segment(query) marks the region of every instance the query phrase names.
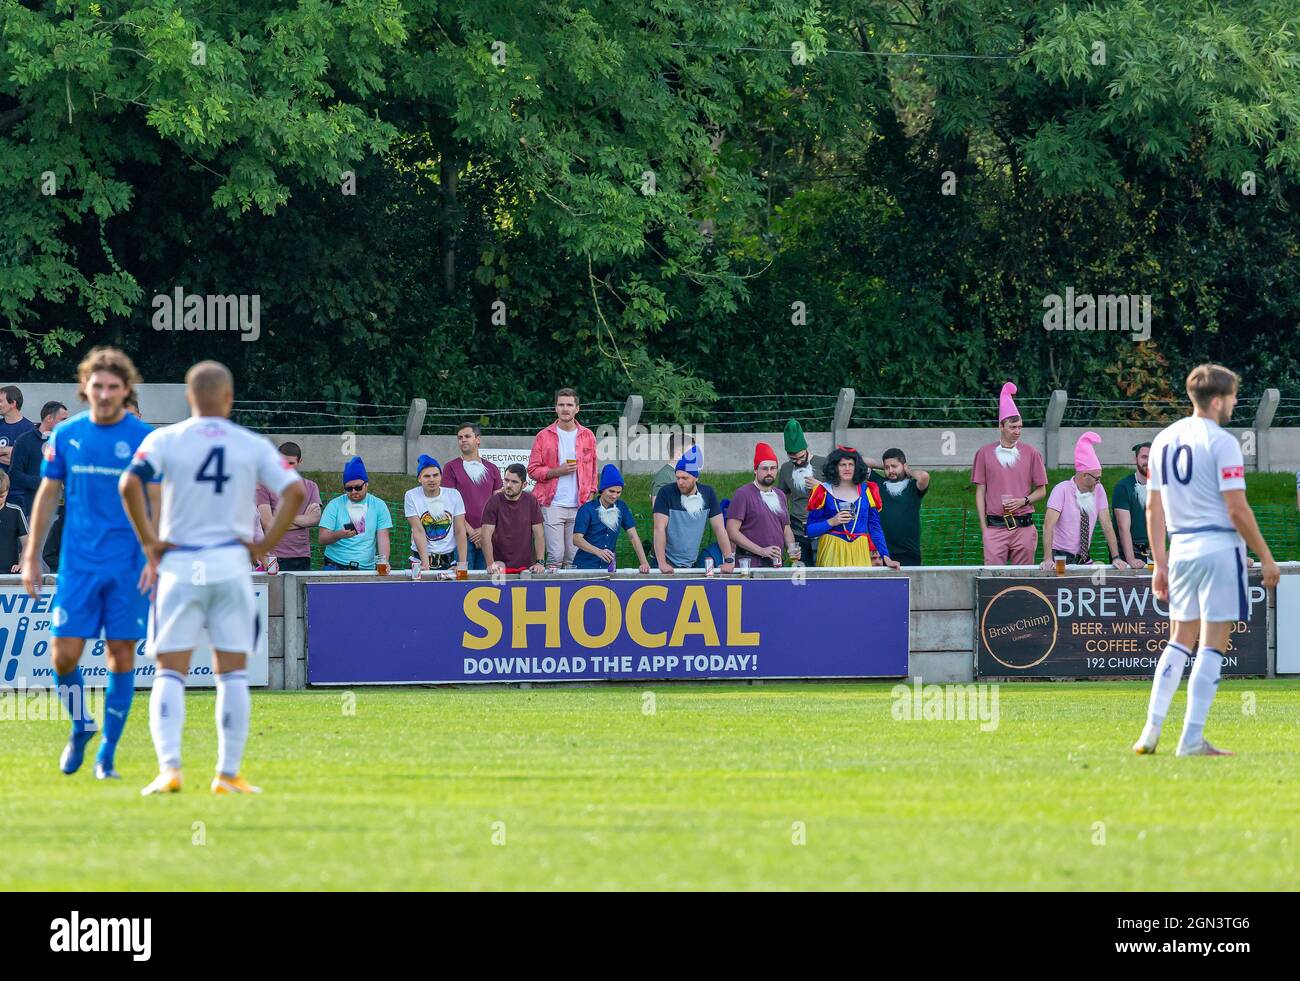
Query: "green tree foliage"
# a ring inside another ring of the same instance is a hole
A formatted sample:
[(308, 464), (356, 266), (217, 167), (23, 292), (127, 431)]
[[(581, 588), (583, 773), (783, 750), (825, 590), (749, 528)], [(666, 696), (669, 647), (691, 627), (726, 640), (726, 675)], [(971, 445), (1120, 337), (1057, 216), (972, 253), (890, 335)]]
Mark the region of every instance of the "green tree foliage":
[[(643, 391), (654, 413), (689, 418), (724, 392), (832, 391), (845, 383), (866, 394), (985, 395), (1003, 376), (1096, 398), (1167, 396), (1191, 362), (1214, 357), (1246, 371), (1248, 387), (1300, 388), (1296, 357), (1300, 71), (1296, 9), (1267, 0), (1078, 2), (731, 0), (456, 2), (433, 0), (48, 2), (0, 0), (0, 321), (0, 361), (8, 375), (65, 377), (86, 343), (123, 343), (151, 378), (175, 379), (198, 356), (227, 360), (251, 397), (402, 401), (416, 394), (457, 406), (540, 400), (557, 385), (578, 382), (585, 401)], [(150, 300), (179, 286), (192, 293), (259, 294), (264, 329), (256, 344), (226, 334), (153, 332)], [(1152, 340), (1042, 329), (1043, 299), (1070, 286), (1078, 292), (1152, 295)]]
[(383, 60), (405, 41), (404, 12), (391, 0), (284, 5), (76, 2), (28, 3), (0, 0), (0, 204), (0, 256), (0, 314), (35, 362), (77, 335), (97, 336), (113, 317), (128, 331), (144, 321), (138, 256), (118, 256), (106, 237), (106, 227), (138, 220), (137, 202), (156, 188), (150, 178), (165, 172), (184, 182), (189, 206), (176, 218), (184, 224), (238, 216), (253, 209), (271, 215), (289, 200), (289, 180), (335, 180), (340, 169), (386, 147), (395, 134), (392, 126), (374, 118), (367, 103), (384, 83)]

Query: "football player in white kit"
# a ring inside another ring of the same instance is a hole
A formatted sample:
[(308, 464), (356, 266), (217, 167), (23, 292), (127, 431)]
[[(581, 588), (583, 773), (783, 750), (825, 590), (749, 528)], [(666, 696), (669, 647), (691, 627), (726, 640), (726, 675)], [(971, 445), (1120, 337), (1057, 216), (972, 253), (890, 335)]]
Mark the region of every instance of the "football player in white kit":
[[(1188, 682), (1187, 710), (1177, 756), (1226, 756), (1234, 754), (1214, 747), (1204, 739), (1204, 727), (1217, 687), (1232, 623), (1249, 619), (1246, 545), (1261, 559), (1264, 586), (1276, 586), (1280, 574), (1246, 499), (1243, 454), (1238, 441), (1224, 429), (1237, 402), (1238, 375), (1219, 364), (1202, 364), (1191, 371), (1185, 384), (1195, 412), (1164, 429), (1151, 445), (1149, 485), (1146, 510), (1149, 539), (1155, 567), (1152, 587), (1158, 599), (1168, 604), (1171, 636), (1156, 666), (1146, 725), (1133, 750), (1139, 754), (1154, 754), (1168, 708), (1199, 635), (1200, 646)], [(1166, 530), (1171, 542), (1166, 553)]]
[[(149, 432), (118, 484), (122, 500), (149, 563), (158, 573), (157, 590), (150, 614), (147, 649), (158, 665), (150, 700), (150, 729), (161, 769), (158, 777), (141, 791), (145, 795), (181, 790), (181, 742), (185, 713), (184, 692), (191, 654), (206, 626), (214, 654), (217, 692), (218, 766), (212, 793), (258, 793), (239, 773), (251, 712), (245, 661), (256, 645), (257, 615), (250, 568), (278, 542), (298, 512), (304, 493), (300, 478), (266, 439), (229, 421), (234, 387), (229, 369), (214, 361), (203, 361), (188, 369), (185, 392), (192, 411), (189, 420)], [(275, 521), (263, 539), (252, 544), (256, 486), (258, 482), (284, 499)], [(156, 536), (146, 516), (144, 485), (156, 475), (163, 482), (160, 531)]]

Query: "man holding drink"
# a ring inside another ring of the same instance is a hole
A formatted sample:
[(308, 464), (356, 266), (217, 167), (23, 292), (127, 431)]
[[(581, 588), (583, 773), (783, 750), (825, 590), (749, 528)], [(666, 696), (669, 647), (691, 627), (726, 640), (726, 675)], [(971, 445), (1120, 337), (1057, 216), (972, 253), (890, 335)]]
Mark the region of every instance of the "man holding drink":
[(606, 464), (601, 473), (599, 497), (580, 508), (576, 519), (573, 539), (576, 547), (575, 567), (590, 570), (606, 569), (612, 573), (617, 570), (616, 553), (619, 533), (625, 530), (636, 556), (640, 573), (648, 573), (651, 569), (630, 508), (621, 499), (624, 483), (621, 473), (614, 464)]
[(898, 570), (900, 564), (891, 557), (879, 517), (881, 502), (878, 487), (869, 478), (870, 470), (862, 455), (853, 447), (837, 446), (829, 456), (823, 470), (823, 480), (811, 493), (807, 507), (807, 533), (816, 539), (816, 561), (818, 567), (865, 568), (881, 565)]
[(532, 493), (542, 510), (547, 553), (552, 567), (573, 568), (576, 552), (572, 538), (578, 509), (594, 497), (597, 489), (595, 433), (575, 421), (579, 408), (576, 390), (562, 387), (556, 394), (556, 422), (536, 434), (529, 458), (526, 474), (535, 481)]
[(1088, 431), (1082, 434), (1077, 442), (1074, 454), (1076, 476), (1055, 486), (1047, 500), (1043, 528), (1044, 554), (1043, 569), (1051, 569), (1055, 564), (1058, 574), (1063, 574), (1065, 563), (1080, 565), (1091, 564), (1091, 540), (1095, 529), (1099, 523), (1107, 544), (1112, 564), (1121, 570), (1130, 567), (1120, 556), (1115, 534), (1110, 520), (1105, 490), (1100, 484), (1102, 468), (1094, 447), (1102, 441), (1097, 433)]
[(742, 566), (747, 557), (753, 565), (764, 567), (780, 567), (783, 544), (793, 561), (800, 559), (800, 548), (796, 543), (786, 507), (785, 495), (775, 487), (778, 468), (776, 452), (769, 444), (759, 442), (754, 457), (754, 481), (738, 489), (732, 497), (730, 510), (725, 522), (729, 539), (734, 545)]
[(368, 493), (368, 475), (362, 459), (355, 455), (345, 466), (343, 473), (344, 495), (335, 498), (326, 505), (319, 523), (319, 541), (324, 550), (324, 571), (352, 570), (373, 570), (382, 575), (388, 575), (392, 519), (387, 504)]
[(815, 540), (806, 534), (808, 498), (818, 481), (826, 462), (824, 457), (811, 454), (802, 427), (796, 419), (790, 418), (787, 423), (783, 435), (784, 448), (788, 458), (778, 471), (776, 488), (783, 493), (787, 501), (789, 522), (800, 551), (800, 559), (807, 565), (815, 565)]
[(1035, 448), (1022, 442), (1022, 419), (1012, 397), (1018, 390), (1012, 382), (1002, 385), (999, 402), (999, 441), (979, 448), (975, 456), (971, 478), (976, 490), (976, 508), (981, 524), (985, 565), (1034, 565), (1039, 533), (1033, 523), (1034, 503), (1045, 497), (1047, 480), (1043, 458)]

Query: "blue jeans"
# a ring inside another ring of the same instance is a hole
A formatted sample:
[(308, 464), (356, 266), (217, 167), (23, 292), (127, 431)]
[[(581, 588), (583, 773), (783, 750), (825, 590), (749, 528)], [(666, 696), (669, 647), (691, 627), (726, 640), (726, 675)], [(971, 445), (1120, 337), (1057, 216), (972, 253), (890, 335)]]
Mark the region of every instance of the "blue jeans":
[(482, 550), (471, 542), (467, 541), (467, 565), (469, 570), (482, 571), (486, 571), (486, 563), (485, 556)]

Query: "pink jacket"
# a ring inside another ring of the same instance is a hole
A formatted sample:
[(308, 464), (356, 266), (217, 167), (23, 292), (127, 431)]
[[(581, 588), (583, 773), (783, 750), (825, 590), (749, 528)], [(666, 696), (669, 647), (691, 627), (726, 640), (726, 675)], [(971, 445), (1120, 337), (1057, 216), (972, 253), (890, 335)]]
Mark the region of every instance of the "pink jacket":
[[(532, 492), (542, 507), (550, 505), (555, 497), (557, 486), (557, 479), (547, 479), (547, 471), (560, 465), (558, 458), (558, 423), (553, 423), (537, 434), (530, 452), (527, 468), (529, 475), (535, 482)], [(594, 432), (578, 423), (577, 428), (576, 448), (578, 463), (577, 477), (579, 506), (591, 499), (597, 490), (596, 443)]]

